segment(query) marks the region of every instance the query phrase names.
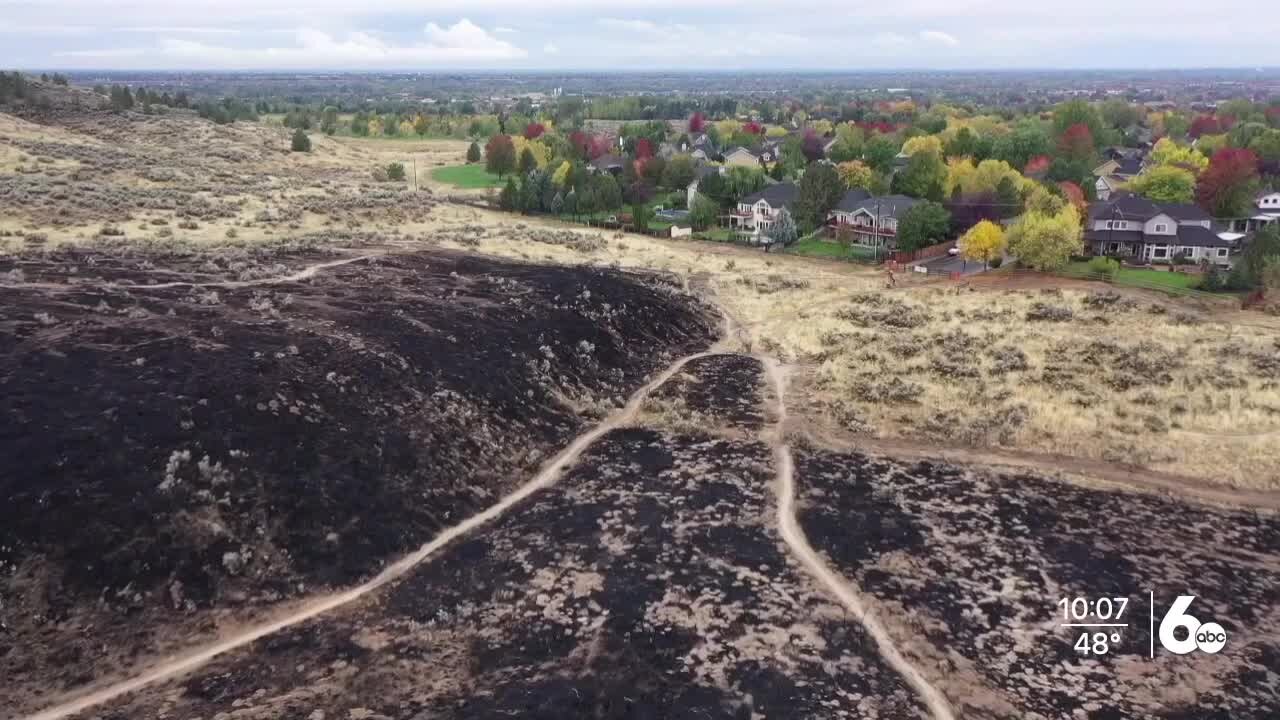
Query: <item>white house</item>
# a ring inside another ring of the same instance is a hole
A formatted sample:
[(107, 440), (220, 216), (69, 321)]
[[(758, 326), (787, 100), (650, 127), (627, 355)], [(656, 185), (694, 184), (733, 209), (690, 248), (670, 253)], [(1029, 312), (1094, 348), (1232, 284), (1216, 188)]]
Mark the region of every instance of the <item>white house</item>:
[(731, 226), (742, 231), (757, 234), (765, 233), (777, 219), (782, 209), (790, 209), (798, 194), (798, 188), (794, 183), (784, 182), (767, 186), (759, 192), (743, 198), (730, 216)]
[(1255, 198), (1254, 209), (1254, 214), (1242, 223), (1237, 223), (1237, 228), (1247, 232), (1256, 230), (1266, 225), (1280, 221), (1280, 191), (1264, 191)]

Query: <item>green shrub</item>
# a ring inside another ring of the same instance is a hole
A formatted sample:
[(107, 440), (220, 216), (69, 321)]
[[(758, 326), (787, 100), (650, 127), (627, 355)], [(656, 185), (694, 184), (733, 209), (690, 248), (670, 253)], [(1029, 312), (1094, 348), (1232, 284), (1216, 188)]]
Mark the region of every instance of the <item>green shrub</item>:
[(996, 256), (991, 259), (988, 266), (992, 269), (997, 269), (1002, 266), (1003, 260), (1003, 256)]
[(1120, 262), (1114, 259), (1105, 257), (1095, 257), (1089, 261), (1088, 266), (1089, 271), (1094, 274), (1103, 276), (1109, 279), (1113, 279), (1120, 269)]
[(294, 152), (310, 152), (312, 148), (311, 142), (308, 135), (302, 128), (297, 128), (294, 133), (291, 140), (291, 150)]
[(392, 181), (403, 181), (406, 177), (404, 164), (397, 162), (393, 162), (387, 166), (386, 170), (387, 178)]

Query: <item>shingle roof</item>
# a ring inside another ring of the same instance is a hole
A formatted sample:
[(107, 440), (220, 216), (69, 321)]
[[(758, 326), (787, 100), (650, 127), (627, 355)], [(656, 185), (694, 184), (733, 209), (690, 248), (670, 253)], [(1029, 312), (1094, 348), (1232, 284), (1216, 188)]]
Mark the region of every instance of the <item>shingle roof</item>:
[(879, 213), (879, 217), (892, 217), (900, 220), (902, 213), (922, 201), (903, 195), (886, 195), (888, 196), (870, 197), (859, 202), (854, 206), (853, 211), (864, 209), (873, 214)]
[(1118, 168), (1112, 174), (1127, 176), (1135, 176), (1141, 172), (1143, 165), (1143, 159), (1135, 155), (1121, 158), (1117, 161)]
[(1202, 208), (1195, 204), (1183, 203), (1163, 203), (1158, 206), (1163, 212), (1172, 218), (1179, 221), (1203, 221), (1212, 219), (1210, 215)]
[(833, 209), (845, 212), (853, 212), (861, 202), (870, 198), (871, 196), (867, 190), (860, 188), (847, 190)]
[(766, 187), (761, 191), (748, 196), (740, 201), (744, 204), (754, 204), (763, 199), (773, 208), (787, 207), (793, 203), (798, 193), (798, 188), (794, 183), (784, 182)]

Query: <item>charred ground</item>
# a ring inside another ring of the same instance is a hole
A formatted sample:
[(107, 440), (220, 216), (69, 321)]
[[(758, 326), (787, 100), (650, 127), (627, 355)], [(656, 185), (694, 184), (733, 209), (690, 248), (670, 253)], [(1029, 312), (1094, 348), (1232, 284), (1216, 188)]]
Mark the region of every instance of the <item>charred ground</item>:
[[(619, 403), (653, 369), (710, 343), (715, 323), (706, 309), (657, 277), (602, 270), (524, 265), (445, 253), (388, 254), (358, 249), (350, 252), (165, 258), (78, 251), (0, 261), (0, 467), (0, 623), (0, 671), (10, 692), (30, 684), (51, 691), (83, 683), (106, 665), (172, 642), (157, 629), (189, 612), (183, 624), (198, 628), (208, 609), (256, 606), (307, 592), (308, 587), (352, 582), (483, 506), (526, 476), (596, 415)], [(327, 267), (308, 279), (280, 283), (261, 278), (319, 263)]]

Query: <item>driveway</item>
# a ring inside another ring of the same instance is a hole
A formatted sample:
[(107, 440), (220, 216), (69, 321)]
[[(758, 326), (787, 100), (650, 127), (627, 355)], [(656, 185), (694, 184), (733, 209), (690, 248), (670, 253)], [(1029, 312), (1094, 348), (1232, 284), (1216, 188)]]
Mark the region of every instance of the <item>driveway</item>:
[(945, 255), (916, 264), (927, 267), (930, 273), (948, 273), (955, 272), (964, 275), (970, 275), (980, 273), (986, 269), (983, 262), (967, 261), (960, 257)]

